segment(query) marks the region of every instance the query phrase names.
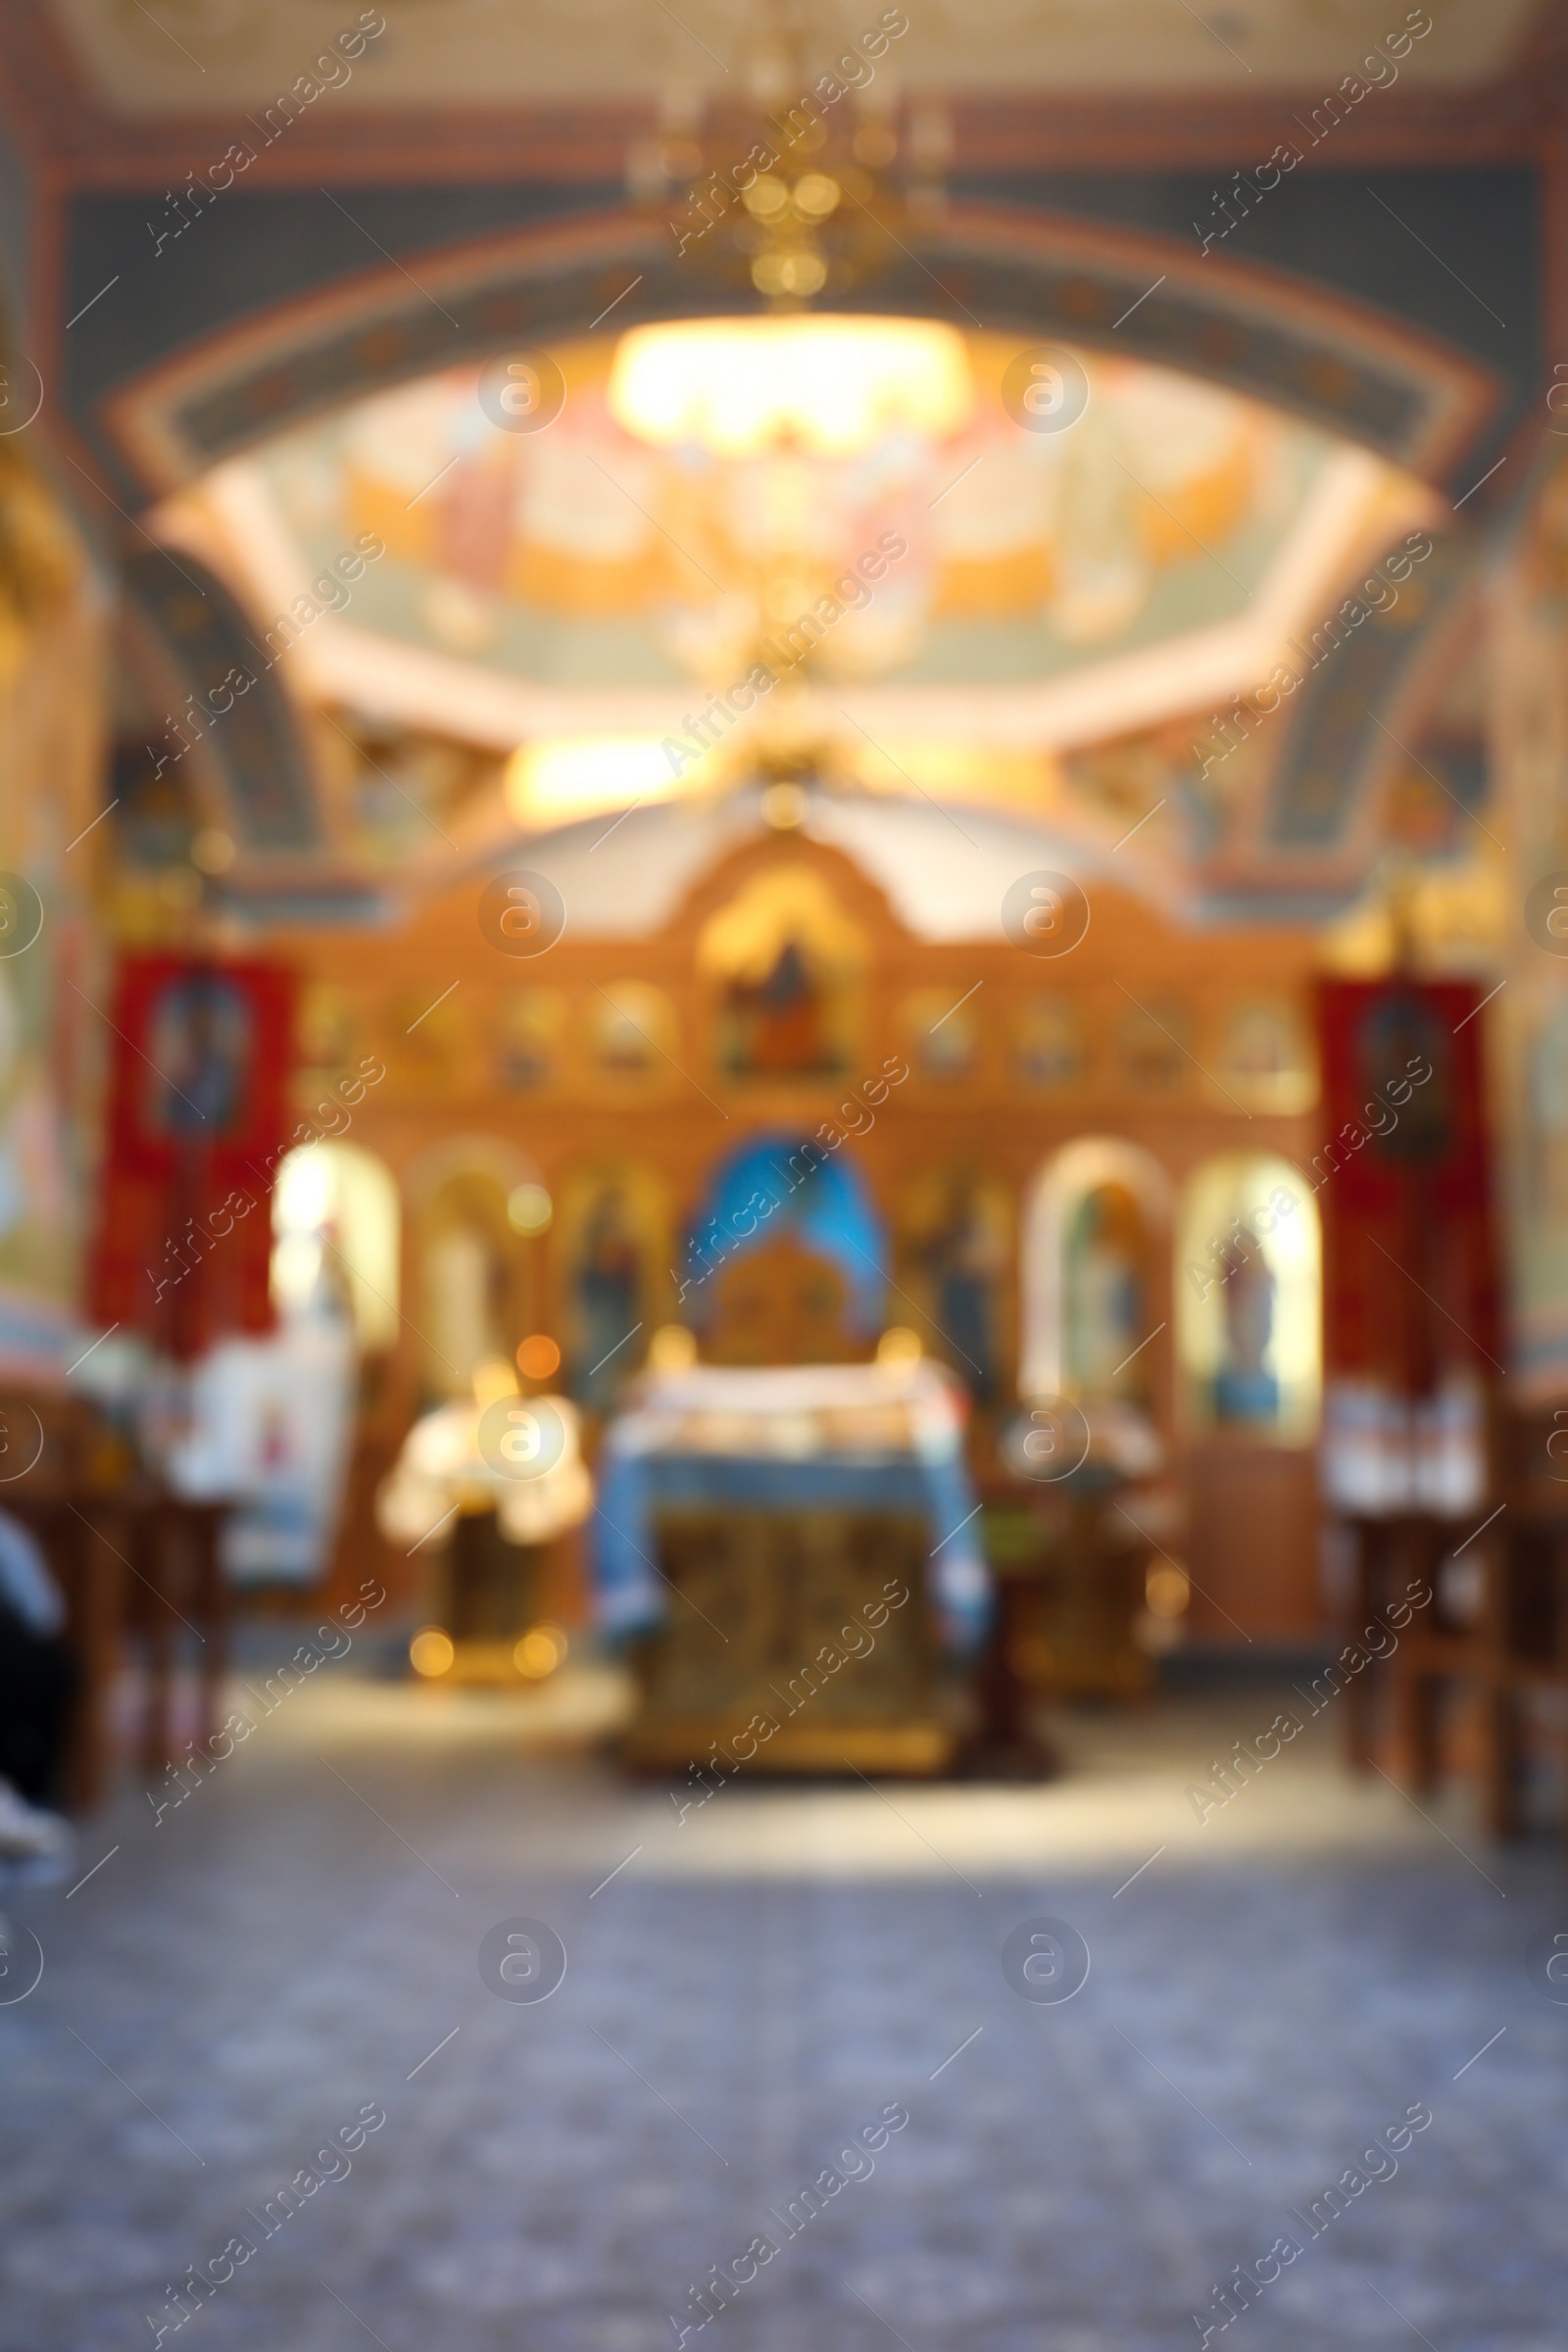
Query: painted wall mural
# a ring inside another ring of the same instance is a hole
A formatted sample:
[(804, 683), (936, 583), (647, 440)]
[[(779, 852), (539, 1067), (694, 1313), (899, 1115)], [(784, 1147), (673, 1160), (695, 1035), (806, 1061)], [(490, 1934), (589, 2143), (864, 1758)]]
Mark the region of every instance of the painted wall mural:
[(1499, 818), (1508, 827), (1506, 987), (1489, 1011), (1498, 1061), (1496, 1083), (1509, 1147), (1504, 1156), (1513, 1358), (1522, 1389), (1535, 1397), (1568, 1394), (1568, 1160), (1563, 1144), (1568, 1135), (1568, 961), (1559, 939), (1553, 877), (1568, 876), (1568, 455), (1553, 453), (1540, 479), (1508, 563), (1494, 585), (1489, 617), (1493, 755)]
[(64, 1370), (79, 1286), (85, 1204), (84, 1151), (71, 1115), (83, 1107), (103, 1030), (83, 999), (97, 994), (86, 928), (94, 851), (66, 861), (71, 846), (99, 809), (103, 717), (94, 690), (103, 649), (82, 559), (60, 513), (13, 440), (0, 441), (0, 1373), (59, 1379)]
[[(1282, 272), (1250, 271), (1240, 285), (1200, 251), (1087, 220), (956, 204), (909, 245), (889, 253), (872, 294), (878, 311), (930, 314), (932, 265), (971, 317), (1002, 332), (1091, 343), (1221, 381), (1436, 477), (1461, 459), (1497, 409), (1504, 387), (1491, 367), (1463, 355), (1482, 340), (1466, 309), (1441, 304), (1443, 342), (1343, 300), (1338, 282), (1343, 224), (1332, 213), (1319, 229), (1320, 292)], [(94, 427), (144, 485), (165, 491), (290, 422), (464, 359), (560, 343), (613, 302), (619, 325), (690, 315), (693, 289), (660, 217), (628, 212), (517, 230), (422, 258), (417, 285), (389, 269), (356, 284), (326, 311), (307, 301), (280, 317), (245, 320), (196, 353), (183, 348), (124, 389), (112, 351), (87, 344), (81, 395), (103, 399)], [(430, 232), (420, 192), (410, 191), (408, 243), (423, 244)]]

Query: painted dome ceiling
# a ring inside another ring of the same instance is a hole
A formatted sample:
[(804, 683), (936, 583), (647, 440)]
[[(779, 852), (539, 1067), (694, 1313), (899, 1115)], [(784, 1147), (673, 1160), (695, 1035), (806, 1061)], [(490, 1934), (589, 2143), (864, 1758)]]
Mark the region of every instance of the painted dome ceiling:
[(1089, 401), (1069, 431), (1021, 430), (1004, 395), (1019, 341), (979, 331), (960, 337), (974, 397), (948, 430), (892, 422), (844, 455), (787, 443), (730, 457), (695, 435), (660, 447), (626, 429), (612, 402), (616, 339), (599, 334), (556, 350), (565, 399), (547, 430), (501, 430), (486, 410), (476, 369), (462, 368), (364, 400), (224, 465), (160, 511), (162, 534), (212, 561), (265, 630), (368, 532), (386, 547), (338, 608), (320, 612), (290, 647), (287, 675), (301, 697), (503, 752), (543, 736), (667, 735), (710, 693), (744, 675), (759, 642), (787, 629), (877, 546), (901, 548), (874, 588), (856, 591), (799, 666), (807, 696), (877, 738), (1071, 750), (1200, 708), (1258, 676), (1351, 566), (1425, 512), (1425, 493), (1381, 461), (1257, 403), (1136, 361), (1080, 354)]

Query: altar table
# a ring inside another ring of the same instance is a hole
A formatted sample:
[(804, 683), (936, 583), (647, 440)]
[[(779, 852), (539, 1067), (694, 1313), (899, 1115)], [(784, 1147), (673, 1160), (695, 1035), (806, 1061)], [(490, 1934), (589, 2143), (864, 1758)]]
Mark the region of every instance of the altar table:
[(956, 1723), (943, 1690), (943, 1663), (972, 1654), (989, 1621), (990, 1588), (962, 1448), (962, 1397), (939, 1366), (915, 1364), (745, 1370), (706, 1367), (648, 1377), (639, 1401), (608, 1431), (591, 1541), (599, 1630), (632, 1650), (642, 1700), (628, 1742), (628, 1759), (648, 1769), (808, 1771), (936, 1772), (956, 1748)]

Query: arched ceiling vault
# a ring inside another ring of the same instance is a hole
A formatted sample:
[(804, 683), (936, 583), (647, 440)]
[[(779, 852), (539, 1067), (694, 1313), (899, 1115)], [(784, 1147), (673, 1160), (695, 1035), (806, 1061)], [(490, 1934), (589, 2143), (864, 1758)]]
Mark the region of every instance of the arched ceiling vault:
[[(1273, 405), (1383, 457), (1459, 503), (1518, 415), (1521, 383), (1455, 340), (1413, 330), (1386, 310), (1297, 274), (1117, 226), (960, 203), (855, 296), (853, 309), (951, 318), (1171, 365)], [(452, 363), (663, 318), (707, 315), (727, 305), (642, 217), (611, 212), (420, 254), (416, 277), (396, 262), (268, 306), (198, 341), (183, 340), (129, 380), (104, 381), (89, 339), (74, 354), (81, 427), (103, 466), (132, 502), (144, 503), (292, 424)], [(1474, 508), (1435, 543), (1419, 584), (1395, 614), (1362, 613), (1334, 662), (1311, 676), (1269, 741), (1266, 777), (1239, 866), (1210, 882), (1209, 896), (1342, 892), (1358, 878), (1367, 848), (1359, 817), (1410, 717), (1427, 652), (1469, 576)], [(222, 743), (231, 801), (243, 810), (261, 784), (244, 773), (238, 729)]]

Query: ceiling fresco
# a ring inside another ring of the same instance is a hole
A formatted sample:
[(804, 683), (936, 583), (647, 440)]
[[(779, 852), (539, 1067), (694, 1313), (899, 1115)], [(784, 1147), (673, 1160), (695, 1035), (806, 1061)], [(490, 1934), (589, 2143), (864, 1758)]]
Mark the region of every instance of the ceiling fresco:
[[(893, 68), (906, 87), (954, 93), (977, 89), (1221, 95), (1339, 81), (1348, 68), (1410, 15), (1430, 15), (1431, 30), (1402, 61), (1409, 81), (1452, 88), (1503, 72), (1533, 13), (1533, 0), (1449, 0), (1426, 13), (1391, 8), (1387, 0), (1229, 0), (1200, 12), (1157, 0), (925, 0), (906, 16)], [(484, 105), (644, 96), (650, 88), (720, 89), (766, 13), (725, 0), (685, 0), (679, 14), (633, 0), (383, 0), (369, 12), (385, 24), (327, 100), (342, 107)], [(54, 11), (101, 103), (123, 116), (206, 111), (216, 104), (266, 105), (357, 17), (338, 0), (164, 0), (152, 11), (135, 0), (53, 0)], [(824, 56), (876, 22), (879, 13), (858, 0), (821, 0), (809, 13)]]
[[(1533, 0), (933, 0), (880, 11), (886, 37), (852, 111), (873, 140), (884, 106), (946, 160), (954, 189), (819, 311), (952, 335), (976, 397), (946, 422), (891, 417), (850, 450), (639, 432), (614, 401), (612, 375), (633, 333), (748, 316), (645, 197), (651, 108), (671, 154), (704, 122), (718, 141), (744, 104), (784, 104), (782, 26), (806, 24), (798, 58), (842, 56), (879, 13), (848, 0), (42, 0), (8, 105), (59, 162), (60, 214), (28, 245), (62, 265), (50, 288), (65, 410), (129, 523), (163, 542), (127, 568), (127, 621), (162, 650), (146, 710), (117, 729), (118, 812), (153, 895), (171, 883), (172, 844), (232, 902), (334, 906), (375, 920), (457, 859), (471, 870), (530, 839), (604, 861), (764, 810), (772, 777), (809, 789), (808, 830), (900, 841), (900, 888), (945, 887), (950, 833), (1094, 859), (1196, 919), (1345, 901), (1389, 855), (1480, 870), (1487, 778), (1474, 710), (1433, 709), (1467, 629), (1483, 537), (1524, 472), (1513, 441), (1547, 342), (1535, 307), (1544, 146), (1515, 159), (1513, 123), (1551, 120), (1551, 15)], [(1272, 114), (1313, 111), (1375, 47), (1385, 59), (1355, 131), (1229, 237), (1204, 227), (1208, 165)], [(795, 732), (738, 724), (712, 755), (669, 760), (703, 709), (825, 608), (829, 618), (775, 677)], [(1070, 430), (1027, 431), (1004, 389), (1028, 334), (1071, 343), (1090, 398)], [(171, 226), (163, 158), (201, 151), (219, 123), (269, 153), (264, 172)], [(480, 383), (521, 348), (552, 353), (567, 396), (546, 430), (505, 430)], [(1421, 545), (1386, 608), (1369, 593), (1393, 550)], [(1289, 647), (1290, 705), (1253, 701)], [(873, 591), (834, 596), (871, 552), (882, 554)], [(1089, 125), (1072, 155), (1057, 150), (1064, 116)]]
[[(1426, 512), (1428, 493), (1376, 458), (1255, 402), (1142, 363), (1081, 354), (1089, 404), (1070, 431), (1021, 430), (1003, 398), (1018, 339), (972, 332), (960, 340), (974, 389), (966, 418), (931, 434), (896, 422), (845, 456), (776, 443), (757, 455), (722, 456), (694, 438), (657, 447), (619, 422), (610, 398), (616, 344), (603, 337), (557, 348), (565, 402), (547, 430), (501, 430), (481, 404), (477, 370), (462, 368), (367, 399), (220, 466), (159, 512), (159, 531), (219, 566), (266, 631), (274, 616), (322, 607), (287, 648), (288, 675), (304, 694), (505, 751), (538, 733), (666, 732), (681, 725), (697, 689), (724, 689), (769, 645), (808, 694), (869, 729), (1061, 748), (1156, 721), (1249, 678), (1318, 609), (1348, 565)], [(366, 540), (385, 549), (327, 603), (310, 593)], [(841, 608), (826, 627), (799, 632), (824, 597)], [(877, 584), (842, 584), (883, 549)]]

